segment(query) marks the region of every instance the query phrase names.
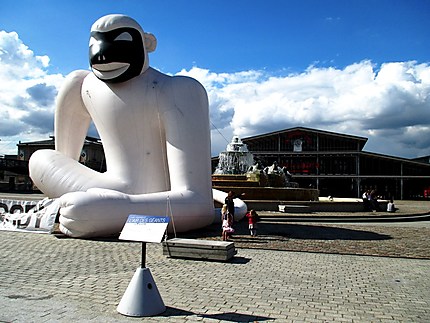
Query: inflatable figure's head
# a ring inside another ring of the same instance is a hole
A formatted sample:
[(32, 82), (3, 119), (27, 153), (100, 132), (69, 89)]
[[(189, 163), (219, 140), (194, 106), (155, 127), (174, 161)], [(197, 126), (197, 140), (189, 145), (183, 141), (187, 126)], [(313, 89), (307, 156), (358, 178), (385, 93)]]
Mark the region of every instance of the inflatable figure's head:
[(148, 69), (149, 65), (148, 53), (154, 51), (156, 46), (156, 38), (151, 33), (145, 33), (139, 24), (133, 19), (127, 16), (115, 14), (105, 16), (97, 20), (92, 26), (89, 47), (89, 57), (92, 70), (96, 77), (105, 82), (114, 83), (124, 82), (143, 73)]

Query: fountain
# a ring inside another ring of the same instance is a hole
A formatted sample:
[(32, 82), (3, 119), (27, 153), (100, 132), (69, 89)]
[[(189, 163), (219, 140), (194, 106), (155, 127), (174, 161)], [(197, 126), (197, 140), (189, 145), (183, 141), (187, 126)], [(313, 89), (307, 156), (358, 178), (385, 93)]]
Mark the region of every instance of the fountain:
[(244, 144), (238, 136), (234, 136), (231, 142), (227, 146), (226, 151), (220, 153), (218, 166), (215, 170), (214, 174), (218, 175), (233, 174), (243, 174), (247, 172), (249, 168), (253, 165), (253, 155), (249, 152), (246, 144)]
[(238, 194), (244, 193), (243, 200), (248, 204), (248, 209), (265, 210), (278, 210), (278, 205), (288, 201), (318, 201), (319, 191), (315, 189), (309, 189), (299, 188), (297, 183), (291, 181), (291, 174), (284, 168), (279, 167), (276, 162), (273, 165), (264, 167), (260, 161), (254, 162), (254, 157), (247, 147), (238, 136), (233, 136), (232, 141), (227, 145), (226, 150), (219, 154), (219, 162), (212, 176), (212, 182), (213, 188), (226, 192), (233, 191)]

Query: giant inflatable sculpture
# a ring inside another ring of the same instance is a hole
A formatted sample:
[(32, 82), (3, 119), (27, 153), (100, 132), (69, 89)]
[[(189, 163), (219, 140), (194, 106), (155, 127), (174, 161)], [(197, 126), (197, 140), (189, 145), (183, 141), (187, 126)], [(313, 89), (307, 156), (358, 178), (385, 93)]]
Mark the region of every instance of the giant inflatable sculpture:
[[(155, 50), (156, 38), (151, 34), (145, 33), (138, 23), (130, 17), (122, 15), (108, 15), (99, 19), (92, 25), (89, 48), (90, 64), (92, 72), (81, 70), (70, 73), (58, 95), (54, 128), (56, 145), (55, 150), (39, 150), (32, 155), (29, 165), (31, 178), (40, 190), (49, 197), (60, 199), (60, 229), (65, 234), (74, 237), (96, 237), (120, 232), (129, 214), (168, 215), (172, 217), (170, 230), (174, 229), (178, 232), (200, 228), (214, 222), (214, 200), (223, 203), (226, 193), (211, 189), (210, 148), (210, 132), (207, 93), (202, 85), (192, 78), (162, 74), (149, 66), (148, 53)], [(104, 174), (92, 170), (77, 162), (91, 121), (95, 125), (104, 147), (107, 170)], [(236, 200), (236, 217), (243, 216), (247, 207), (242, 201)]]

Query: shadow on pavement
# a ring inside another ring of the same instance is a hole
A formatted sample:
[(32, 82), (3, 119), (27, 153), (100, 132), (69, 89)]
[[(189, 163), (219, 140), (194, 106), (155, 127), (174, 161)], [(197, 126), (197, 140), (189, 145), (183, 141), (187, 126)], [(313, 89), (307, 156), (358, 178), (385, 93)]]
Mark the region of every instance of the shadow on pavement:
[[(234, 224), (235, 232), (232, 241), (239, 241), (244, 243), (249, 242), (255, 242), (264, 243), (264, 240), (272, 241), (278, 239), (284, 240), (289, 239), (318, 240), (388, 240), (393, 238), (391, 236), (374, 232), (336, 227), (332, 225), (328, 226), (320, 225), (289, 224), (279, 223), (258, 223), (257, 235), (259, 235), (255, 238), (250, 237), (248, 229), (248, 224), (245, 220)], [(221, 231), (220, 224), (215, 224), (199, 230), (178, 234), (178, 237), (185, 238), (202, 239), (206, 238), (210, 239), (219, 238), (221, 241)]]
[(303, 239), (326, 240), (385, 240), (392, 239), (392, 237), (388, 235), (367, 231), (333, 227), (324, 226), (289, 224), (282, 225), (270, 225), (265, 229), (270, 231), (272, 235), (285, 237), (293, 239)]
[(202, 318), (207, 319), (211, 319), (223, 321), (238, 322), (252, 322), (259, 321), (272, 320), (272, 318), (268, 317), (252, 315), (238, 313), (236, 312), (230, 312), (214, 314), (199, 314), (184, 310), (176, 308), (170, 307), (166, 307), (166, 311), (159, 316), (165, 317), (182, 316), (188, 316), (195, 315)]
[(200, 317), (205, 318), (218, 320), (222, 321), (239, 322), (258, 322), (268, 320), (273, 320), (273, 318), (261, 316), (250, 315), (237, 313), (235, 312), (231, 312), (229, 313), (224, 313), (208, 315), (199, 315)]

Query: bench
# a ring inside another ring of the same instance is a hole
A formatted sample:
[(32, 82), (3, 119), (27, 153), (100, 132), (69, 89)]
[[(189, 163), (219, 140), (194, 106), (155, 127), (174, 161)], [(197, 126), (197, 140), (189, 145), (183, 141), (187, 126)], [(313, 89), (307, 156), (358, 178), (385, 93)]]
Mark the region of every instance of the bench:
[(226, 261), (232, 258), (237, 253), (233, 242), (223, 241), (204, 240), (190, 239), (174, 238), (163, 242), (163, 255), (174, 258), (181, 258), (200, 259), (209, 260)]
[(310, 212), (310, 207), (305, 205), (278, 205), (279, 210), (280, 212), (289, 213), (306, 213)]

